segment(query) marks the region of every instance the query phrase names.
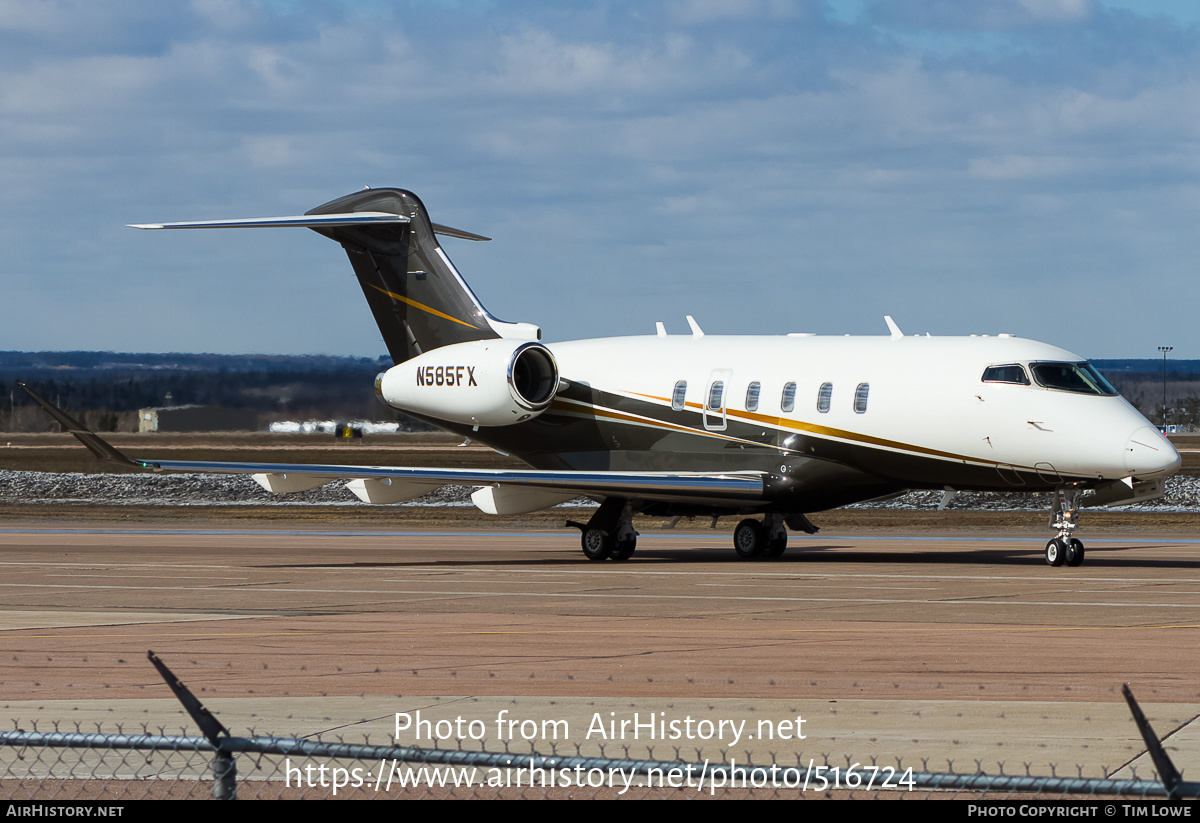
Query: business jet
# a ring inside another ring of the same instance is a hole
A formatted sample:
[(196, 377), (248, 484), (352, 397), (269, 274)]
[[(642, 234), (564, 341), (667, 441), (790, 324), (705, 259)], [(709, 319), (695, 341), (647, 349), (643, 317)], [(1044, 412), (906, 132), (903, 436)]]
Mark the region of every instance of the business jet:
[(943, 491), (943, 507), (958, 490), (1053, 492), (1045, 560), (1050, 566), (1079, 566), (1085, 547), (1074, 535), (1080, 505), (1126, 504), (1163, 496), (1166, 478), (1180, 467), (1180, 455), (1086, 360), (1061, 348), (1004, 334), (963, 337), (910, 336), (887, 317), (888, 334), (876, 336), (710, 336), (689, 316), (689, 334), (668, 335), (660, 322), (654, 335), (544, 343), (537, 325), (500, 321), (485, 310), (443, 250), (437, 235), (476, 240), (487, 238), (431, 222), (422, 201), (408, 190), (366, 189), (331, 201), (300, 216), (136, 225), (139, 229), (304, 227), (335, 241), (345, 249), (395, 366), (376, 377), (375, 390), (383, 402), (418, 418), (522, 459), (529, 471), (196, 462), (129, 458), (38, 397), (34, 398), (100, 457), (155, 472), (246, 473), (272, 493), (292, 493), (342, 478), (363, 502), (381, 504), (403, 503), (449, 483), (478, 486), (471, 499), (484, 513), (515, 514), (547, 508), (584, 494), (600, 506), (580, 528), (583, 553), (591, 561), (626, 561), (636, 550), (634, 515), (742, 517), (732, 538), (741, 558), (778, 558), (785, 552), (789, 530), (816, 533), (808, 514), (919, 489)]

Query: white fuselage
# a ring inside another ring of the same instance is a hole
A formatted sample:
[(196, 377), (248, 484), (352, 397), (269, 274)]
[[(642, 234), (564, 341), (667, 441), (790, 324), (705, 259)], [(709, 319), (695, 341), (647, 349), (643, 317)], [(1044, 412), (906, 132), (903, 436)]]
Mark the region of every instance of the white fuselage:
[[(985, 476), (1021, 488), (1033, 474), (1052, 484), (1065, 478), (1077, 482), (1163, 475), (1177, 470), (1180, 456), (1149, 422), (1121, 397), (1079, 393), (1045, 386), (982, 381), (986, 367), (1019, 363), (1028, 375), (1030, 362), (1082, 363), (1082, 358), (1054, 346), (1010, 336), (935, 337), (835, 336), (649, 336), (574, 341), (549, 345), (564, 379), (623, 400), (589, 410), (557, 402), (552, 409), (571, 414), (592, 414), (654, 429), (687, 428), (699, 436), (735, 444), (749, 433), (754, 444), (773, 432), (781, 456), (792, 450), (790, 440), (854, 446), (857, 461), (874, 454), (881, 467), (860, 467), (918, 485), (990, 485), (961, 483), (961, 465), (987, 469)], [(672, 408), (672, 395), (680, 381), (686, 383), (684, 409)], [(723, 382), (723, 397), (707, 408), (714, 381)], [(748, 388), (757, 383), (757, 408), (748, 408)], [(784, 392), (789, 383), (795, 386), (792, 409), (787, 410)], [(828, 408), (819, 410), (821, 387), (827, 384)], [(950, 469), (943, 480), (936, 476), (938, 463)], [(656, 412), (638, 422), (638, 407)]]

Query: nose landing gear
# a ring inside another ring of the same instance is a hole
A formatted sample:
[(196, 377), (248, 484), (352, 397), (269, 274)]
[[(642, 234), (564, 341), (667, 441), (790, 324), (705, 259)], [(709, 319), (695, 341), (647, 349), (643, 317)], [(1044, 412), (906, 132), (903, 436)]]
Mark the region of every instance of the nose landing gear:
[(1058, 530), (1058, 535), (1046, 544), (1045, 558), (1048, 565), (1057, 567), (1063, 565), (1075, 567), (1083, 563), (1085, 552), (1083, 543), (1071, 536), (1077, 525), (1076, 520), (1082, 491), (1075, 487), (1064, 486), (1056, 490), (1050, 513), (1049, 526)]

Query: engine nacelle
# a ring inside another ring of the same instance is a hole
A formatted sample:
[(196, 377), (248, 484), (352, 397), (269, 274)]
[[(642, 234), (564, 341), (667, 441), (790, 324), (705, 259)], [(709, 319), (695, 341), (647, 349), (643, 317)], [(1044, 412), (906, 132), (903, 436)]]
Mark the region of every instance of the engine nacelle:
[(501, 426), (515, 424), (535, 417), (549, 406), (559, 386), (558, 367), (550, 350), (540, 343), (508, 339), (496, 339), (460, 343), (438, 348), (395, 366), (376, 378), (376, 393), (385, 402), (398, 409), (438, 419), (477, 426)]

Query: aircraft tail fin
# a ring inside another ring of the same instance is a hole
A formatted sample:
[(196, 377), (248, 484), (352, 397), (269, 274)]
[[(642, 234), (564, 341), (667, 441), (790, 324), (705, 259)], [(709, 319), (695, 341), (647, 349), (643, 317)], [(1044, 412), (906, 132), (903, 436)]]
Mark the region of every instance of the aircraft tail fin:
[(338, 198), (299, 216), (135, 225), (144, 229), (272, 227), (307, 227), (343, 245), (393, 361), (399, 363), (441, 346), (483, 339), (507, 338), (540, 340), (540, 329), (531, 324), (502, 322), (488, 313), (455, 268), (436, 239), (436, 234), (485, 242), (489, 238), (430, 222), (423, 204), (415, 194), (396, 188), (368, 189)]

